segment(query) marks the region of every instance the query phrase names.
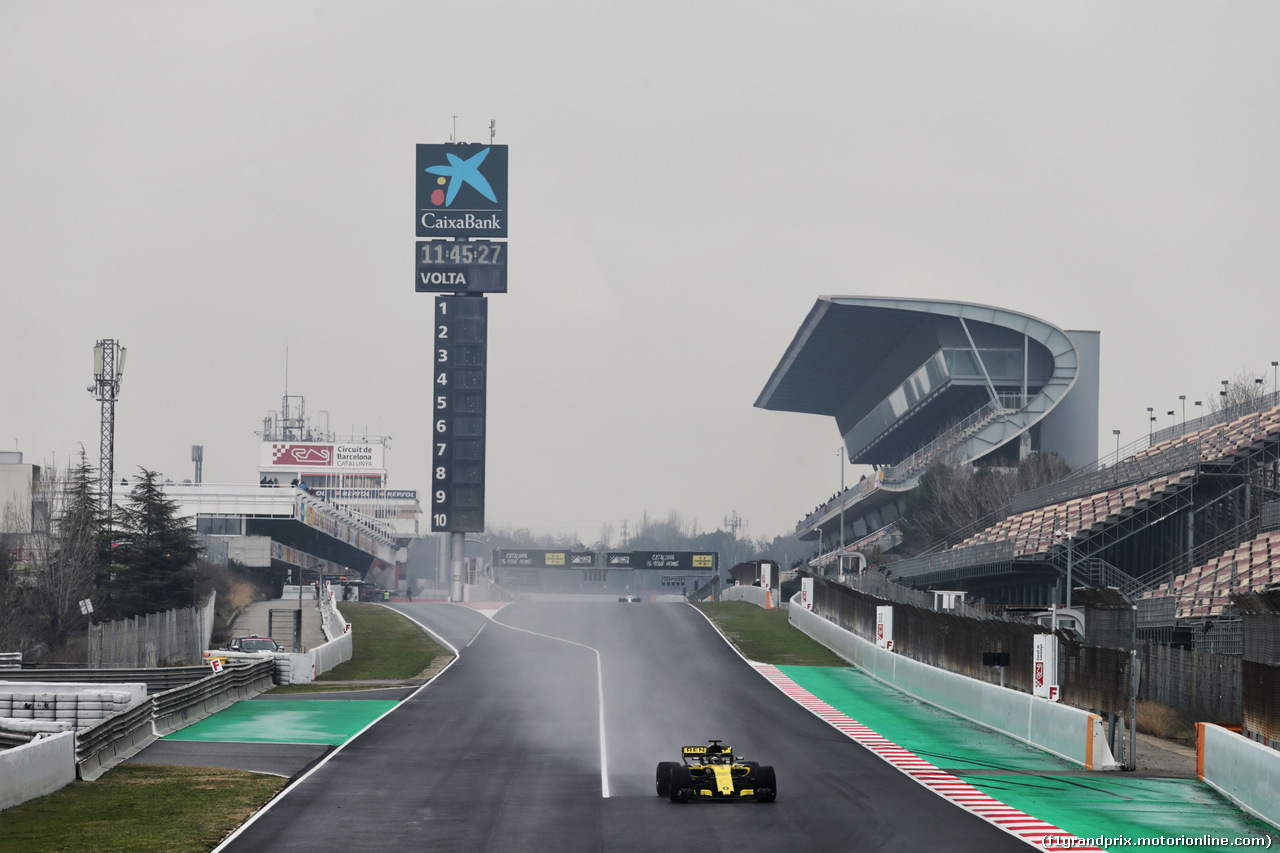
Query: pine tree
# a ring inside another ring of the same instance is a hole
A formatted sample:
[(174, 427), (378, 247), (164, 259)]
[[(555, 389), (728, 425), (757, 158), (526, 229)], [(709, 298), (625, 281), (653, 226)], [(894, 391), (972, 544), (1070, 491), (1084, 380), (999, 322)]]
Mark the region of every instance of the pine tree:
[(113, 527), (112, 562), (107, 611), (118, 618), (185, 607), (193, 603), (195, 562), (200, 550), (195, 531), (190, 519), (178, 516), (178, 503), (166, 496), (156, 472), (140, 469), (129, 499), (117, 507)]

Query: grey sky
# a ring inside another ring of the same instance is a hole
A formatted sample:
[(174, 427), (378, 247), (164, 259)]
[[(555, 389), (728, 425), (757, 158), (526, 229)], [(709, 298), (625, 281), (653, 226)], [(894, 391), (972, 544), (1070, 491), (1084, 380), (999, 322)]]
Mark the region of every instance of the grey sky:
[(129, 350), (117, 421), (117, 472), (149, 467), (176, 479), (191, 477), (190, 445), (204, 444), (206, 482), (252, 482), (262, 415), (279, 407), (289, 346), (289, 388), (339, 429), (392, 435), (392, 486), (427, 490), (431, 296), (412, 292), (414, 144), (447, 141), (455, 113), (459, 140), (486, 142), (490, 118), (510, 152), (511, 292), (490, 297), (488, 522), (595, 538), (602, 524), (675, 510), (708, 529), (737, 509), (752, 536), (780, 534), (839, 485), (838, 434), (830, 418), (758, 411), (751, 405), (818, 294), (927, 296), (1000, 305), (1067, 327), (1102, 331), (1102, 448), (1145, 434), (1147, 405), (1161, 415), (1246, 369), (1273, 381), (1280, 216), (1280, 5), (1273, 3), (853, 3), (42, 3), (0, 2), (0, 446), (38, 462), (97, 447), (98, 407), (87, 392), (96, 338), (117, 337)]

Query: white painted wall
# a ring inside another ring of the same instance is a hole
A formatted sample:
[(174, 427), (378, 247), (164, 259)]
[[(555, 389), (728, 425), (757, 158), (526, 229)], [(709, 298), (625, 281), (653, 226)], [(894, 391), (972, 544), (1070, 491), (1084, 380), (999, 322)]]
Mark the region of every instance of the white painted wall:
[(1097, 715), (933, 667), (886, 650), (797, 605), (788, 609), (791, 624), (874, 677), (909, 695), (1063, 758), (1088, 769), (1115, 770), (1120, 768), (1108, 747), (1101, 718)]
[(76, 779), (75, 736), (74, 732), (64, 732), (38, 739), (17, 747), (0, 751), (0, 810), (56, 791)]
[(1203, 780), (1243, 809), (1276, 827), (1280, 825), (1280, 752), (1222, 727), (1201, 722), (1197, 727), (1198, 769)]

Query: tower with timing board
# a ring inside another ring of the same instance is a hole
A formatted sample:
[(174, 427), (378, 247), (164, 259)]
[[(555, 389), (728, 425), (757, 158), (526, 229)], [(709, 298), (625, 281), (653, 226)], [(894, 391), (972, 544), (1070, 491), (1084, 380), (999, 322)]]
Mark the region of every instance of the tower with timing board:
[(463, 600), (463, 553), (466, 533), (484, 530), (485, 449), (487, 374), (487, 294), (507, 291), (507, 145), (458, 143), (416, 145), (416, 237), (415, 254), (415, 291), (437, 294), (433, 317), (431, 531), (449, 533), (450, 600)]

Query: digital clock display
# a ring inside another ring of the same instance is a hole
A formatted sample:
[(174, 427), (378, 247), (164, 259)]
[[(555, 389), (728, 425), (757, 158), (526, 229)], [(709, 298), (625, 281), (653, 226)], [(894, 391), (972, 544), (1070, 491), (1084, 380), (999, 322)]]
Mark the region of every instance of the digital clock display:
[(465, 241), (438, 239), (416, 242), (416, 268), (415, 291), (420, 292), (455, 293), (459, 294), (478, 293), (507, 293), (507, 243), (483, 240)]
[(489, 266), (506, 266), (506, 244), (485, 241), (463, 242), (444, 240), (418, 241), (419, 257), (419, 264), (425, 265), (468, 266), (472, 265)]

